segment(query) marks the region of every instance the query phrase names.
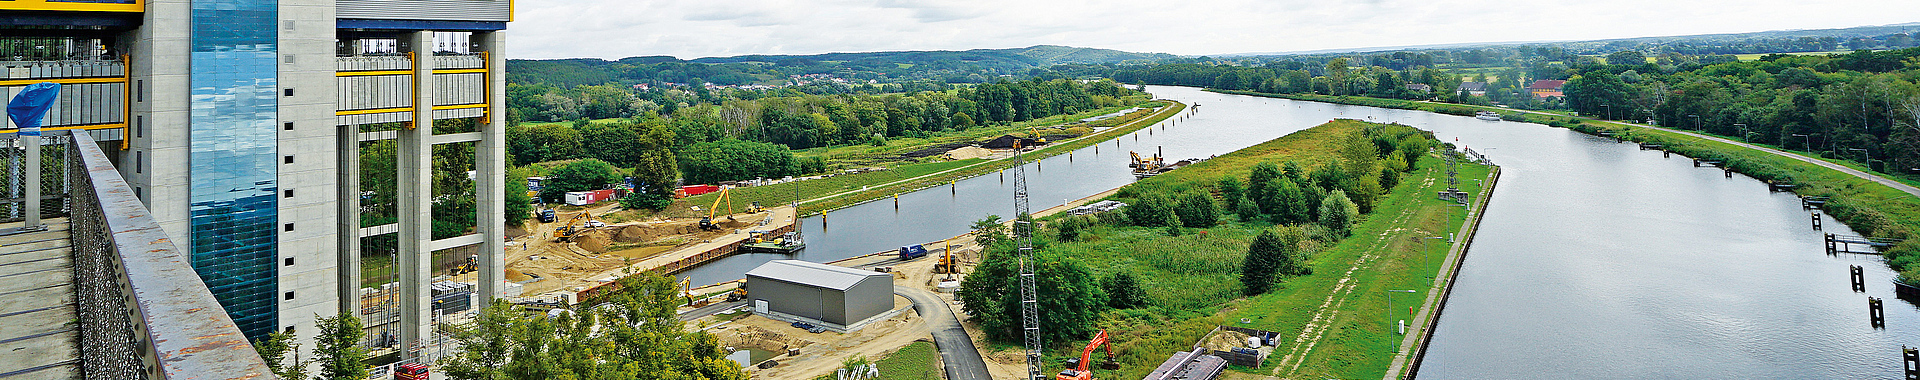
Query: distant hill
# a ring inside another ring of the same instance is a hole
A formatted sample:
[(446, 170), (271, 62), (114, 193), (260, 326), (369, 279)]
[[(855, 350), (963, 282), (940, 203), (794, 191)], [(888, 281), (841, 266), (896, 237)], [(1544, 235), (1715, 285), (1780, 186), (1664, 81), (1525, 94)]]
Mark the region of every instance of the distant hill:
[(508, 60), (508, 81), (519, 84), (541, 84), (565, 87), (623, 82), (630, 83), (663, 82), (683, 83), (695, 80), (725, 85), (778, 84), (791, 75), (826, 74), (849, 80), (885, 82), (914, 81), (935, 81), (953, 83), (978, 83), (1003, 75), (1025, 75), (1029, 70), (1064, 64), (1142, 64), (1178, 60), (1178, 56), (1162, 53), (1138, 53), (1104, 49), (1040, 45), (1024, 48), (967, 50), (963, 51), (902, 51), (817, 54), (809, 55), (750, 55), (700, 58), (685, 60), (669, 56), (630, 57), (613, 61), (593, 59)]
[[(1913, 34), (1920, 33), (1920, 22), (1898, 24), (1829, 29), (1783, 30), (1754, 32), (1645, 37), (1574, 41), (1526, 41), (1462, 43), (1377, 47), (1343, 48), (1285, 52), (1235, 53), (1209, 55), (1213, 57), (1241, 57), (1309, 55), (1382, 52), (1397, 51), (1466, 49), (1522, 45), (1551, 45), (1584, 52), (1608, 52), (1643, 46), (1686, 45), (1713, 45), (1765, 40), (1778, 40), (1808, 38), (1829, 38), (1842, 41), (1854, 38), (1882, 36), (1899, 33)], [(1768, 46), (1756, 46), (1764, 50)]]

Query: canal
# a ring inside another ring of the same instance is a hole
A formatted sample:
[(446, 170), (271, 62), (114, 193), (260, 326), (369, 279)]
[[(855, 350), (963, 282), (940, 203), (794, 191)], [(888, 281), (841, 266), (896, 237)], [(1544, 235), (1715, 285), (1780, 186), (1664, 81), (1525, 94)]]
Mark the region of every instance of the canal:
[[(1171, 159), (1223, 154), (1337, 118), (1402, 122), (1482, 152), (1504, 167), (1502, 177), (1419, 372), (1421, 378), (1886, 378), (1900, 376), (1899, 346), (1920, 343), (1920, 309), (1894, 298), (1891, 273), (1874, 255), (1825, 256), (1821, 238), (1792, 194), (1768, 192), (1763, 183), (1740, 175), (1726, 179), (1718, 169), (1693, 167), (1688, 159), (1538, 124), (1487, 121), (1432, 113), (1217, 94), (1181, 87), (1148, 86), (1156, 96), (1201, 105), (1197, 114), (1090, 147), (1027, 165), (1033, 211), (1131, 183), (1125, 164), (1127, 150), (1148, 154), (1160, 146)], [(796, 255), (739, 255), (679, 274), (701, 284), (727, 281), (766, 261), (788, 258), (824, 262), (955, 236), (988, 214), (1011, 216), (1011, 184), (991, 174), (902, 195), (897, 208), (891, 197), (802, 220), (810, 248)], [(1887, 299), (1887, 330), (1868, 327), (1866, 297)], [(1848, 265), (1865, 266), (1869, 288), (1865, 294), (1850, 291)], [(1851, 233), (1830, 218), (1825, 232)]]

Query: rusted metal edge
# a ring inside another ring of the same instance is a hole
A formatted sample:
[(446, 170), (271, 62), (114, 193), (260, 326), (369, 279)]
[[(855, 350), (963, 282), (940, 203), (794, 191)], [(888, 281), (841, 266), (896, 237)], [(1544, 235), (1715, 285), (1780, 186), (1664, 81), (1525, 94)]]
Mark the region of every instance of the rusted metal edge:
[(137, 331), (150, 347), (158, 366), (155, 372), (165, 379), (274, 379), (267, 366), (192, 268), (189, 259), (158, 225), (92, 138), (83, 134), (73, 134), (73, 142), (87, 170), (131, 292), (129, 296), (137, 308)]

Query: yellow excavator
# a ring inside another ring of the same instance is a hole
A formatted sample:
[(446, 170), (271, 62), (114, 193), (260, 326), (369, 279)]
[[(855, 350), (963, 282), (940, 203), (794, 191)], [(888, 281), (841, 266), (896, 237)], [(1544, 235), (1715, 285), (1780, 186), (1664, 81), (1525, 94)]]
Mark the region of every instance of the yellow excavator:
[[(730, 191), (731, 187), (723, 187), (715, 199), (712, 205), (708, 208), (709, 213), (699, 222), (699, 227), (704, 230), (720, 230), (721, 228), (718, 224), (714, 223), (714, 217), (718, 215), (720, 205), (724, 202), (727, 206), (727, 216), (728, 220), (735, 220), (732, 215), (733, 207), (730, 196)], [(756, 213), (766, 210), (757, 202), (752, 202), (744, 211), (748, 213)]]
[(1032, 135), (1033, 140), (1038, 144), (1045, 144), (1048, 142), (1037, 130), (1037, 126), (1030, 126), (1030, 130)]
[(466, 258), (466, 262), (459, 266), (454, 267), (451, 272), (452, 275), (459, 275), (467, 273), (471, 273), (477, 271), (477, 256), (471, 255)]
[(584, 232), (589, 231), (595, 228), (605, 226), (605, 223), (593, 219), (589, 212), (582, 211), (571, 218), (562, 226), (555, 229), (554, 234), (556, 241), (563, 242), (569, 242), (573, 238)]

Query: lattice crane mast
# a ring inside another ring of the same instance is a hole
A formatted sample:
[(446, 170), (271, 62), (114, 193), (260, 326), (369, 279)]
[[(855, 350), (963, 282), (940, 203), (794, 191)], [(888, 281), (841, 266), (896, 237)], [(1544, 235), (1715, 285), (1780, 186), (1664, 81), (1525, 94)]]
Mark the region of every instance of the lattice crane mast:
[(1024, 157), (1020, 154), (1021, 144), (1017, 138), (1013, 146), (1015, 152), (1014, 187), (1015, 219), (1013, 230), (1018, 247), (1020, 273), (1022, 322), (1028, 371), (1026, 380), (1045, 380), (1042, 365), (1042, 342), (1040, 332), (1034, 269), (1033, 247), (1031, 239), (1033, 226), (1028, 215), (1029, 207), (1027, 184), (1024, 173)]

